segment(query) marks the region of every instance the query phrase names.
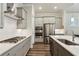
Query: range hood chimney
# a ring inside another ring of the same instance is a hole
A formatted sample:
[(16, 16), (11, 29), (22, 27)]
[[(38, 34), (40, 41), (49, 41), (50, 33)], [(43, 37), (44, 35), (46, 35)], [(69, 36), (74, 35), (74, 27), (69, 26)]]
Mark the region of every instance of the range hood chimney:
[(14, 3), (7, 3), (6, 6), (6, 11), (3, 12), (6, 13), (13, 13), (13, 10), (12, 10), (14, 6)]

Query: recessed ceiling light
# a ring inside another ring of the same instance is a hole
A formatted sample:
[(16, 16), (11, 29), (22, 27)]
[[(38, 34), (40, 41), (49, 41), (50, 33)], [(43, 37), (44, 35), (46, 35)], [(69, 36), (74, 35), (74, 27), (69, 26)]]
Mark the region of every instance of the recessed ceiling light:
[(57, 6), (55, 6), (54, 9), (57, 9)]
[(42, 10), (42, 7), (40, 5), (39, 10)]

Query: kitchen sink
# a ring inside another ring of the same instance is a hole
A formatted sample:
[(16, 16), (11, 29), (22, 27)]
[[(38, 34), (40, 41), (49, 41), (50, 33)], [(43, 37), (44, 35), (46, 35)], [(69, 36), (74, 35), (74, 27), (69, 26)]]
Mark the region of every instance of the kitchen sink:
[(67, 45), (79, 45), (79, 44), (69, 41), (65, 39), (58, 39), (58, 40)]
[(0, 42), (1, 43), (16, 43), (21, 40), (25, 38), (25, 36), (19, 36), (21, 37), (16, 37), (8, 39), (1, 41)]

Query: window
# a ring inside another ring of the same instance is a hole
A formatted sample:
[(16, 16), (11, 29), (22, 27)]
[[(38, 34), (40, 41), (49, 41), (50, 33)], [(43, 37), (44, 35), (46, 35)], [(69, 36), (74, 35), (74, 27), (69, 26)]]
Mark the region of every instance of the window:
[(76, 17), (71, 17), (70, 20), (70, 26), (75, 27), (79, 26), (78, 23), (78, 18)]

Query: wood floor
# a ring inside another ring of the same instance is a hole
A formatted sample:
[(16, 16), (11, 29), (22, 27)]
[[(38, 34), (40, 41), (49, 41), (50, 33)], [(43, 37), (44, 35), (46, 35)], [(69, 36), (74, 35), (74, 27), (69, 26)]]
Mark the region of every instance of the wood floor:
[(39, 43), (35, 43), (32, 49), (31, 48), (27, 54), (27, 56), (50, 56), (50, 53), (49, 44)]

